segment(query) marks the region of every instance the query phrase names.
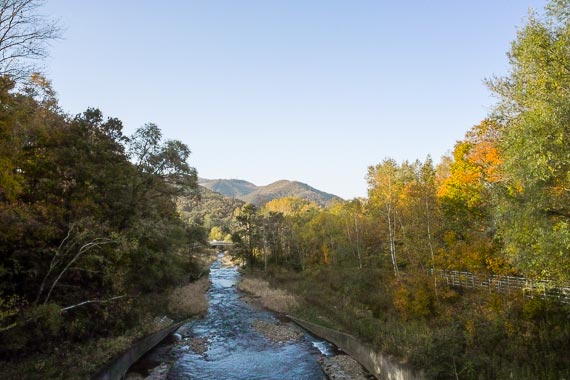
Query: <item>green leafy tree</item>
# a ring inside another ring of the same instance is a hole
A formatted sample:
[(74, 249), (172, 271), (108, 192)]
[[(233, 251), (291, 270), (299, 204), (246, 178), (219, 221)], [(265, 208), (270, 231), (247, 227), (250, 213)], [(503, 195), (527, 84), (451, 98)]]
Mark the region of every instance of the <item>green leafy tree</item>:
[(365, 230), (366, 218), (366, 203), (364, 199), (354, 199), (350, 201), (337, 204), (331, 208), (331, 213), (338, 217), (339, 221), (342, 225), (345, 232), (346, 242), (352, 255), (356, 260), (359, 269), (363, 269), (364, 257), (363, 234)]
[(570, 169), (570, 62), (570, 2), (566, 0), (557, 0), (549, 2), (544, 19), (531, 12), (525, 26), (520, 29), (509, 54), (511, 70), (508, 76), (490, 81), (490, 87), (500, 98), (496, 113), (505, 126), (501, 139), (501, 150), (504, 157), (504, 166), (507, 188), (503, 195), (497, 218), (507, 254), (514, 264), (530, 275), (550, 277), (562, 282), (570, 281)]
[(245, 259), (248, 265), (254, 265), (256, 261), (255, 255), (257, 250), (259, 250), (261, 240), (260, 229), (260, 216), (257, 207), (252, 204), (248, 203), (243, 206), (235, 210), (234, 214), (236, 226), (234, 227), (236, 237), (233, 241), (241, 245)]
[(400, 216), (399, 194), (401, 193), (404, 183), (401, 170), (395, 160), (391, 159), (385, 159), (381, 164), (369, 167), (368, 173), (369, 195), (371, 206), (378, 212), (378, 216), (384, 220), (388, 235), (388, 241), (390, 257), (393, 271), (395, 276), (399, 278), (399, 271), (396, 240), (399, 226), (398, 220)]
[(216, 226), (215, 226), (213, 227), (212, 227), (208, 236), (208, 239), (211, 240), (222, 241), (224, 237), (224, 235), (223, 231), (220, 227)]

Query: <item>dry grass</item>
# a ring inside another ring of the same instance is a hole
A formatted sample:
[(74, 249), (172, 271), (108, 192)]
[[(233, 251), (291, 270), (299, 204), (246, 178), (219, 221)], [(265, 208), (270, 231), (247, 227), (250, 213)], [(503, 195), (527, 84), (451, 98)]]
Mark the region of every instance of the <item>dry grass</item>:
[(195, 315), (202, 315), (206, 313), (208, 308), (208, 301), (206, 296), (206, 292), (209, 287), (209, 280), (207, 276), (205, 276), (196, 281), (175, 289), (169, 296), (168, 309), (170, 314), (176, 319), (180, 319)]
[(298, 303), (294, 296), (281, 289), (275, 289), (271, 288), (268, 282), (257, 278), (243, 278), (238, 284), (239, 290), (250, 294), (258, 298), (262, 306), (270, 310), (282, 313), (288, 313), (298, 306)]

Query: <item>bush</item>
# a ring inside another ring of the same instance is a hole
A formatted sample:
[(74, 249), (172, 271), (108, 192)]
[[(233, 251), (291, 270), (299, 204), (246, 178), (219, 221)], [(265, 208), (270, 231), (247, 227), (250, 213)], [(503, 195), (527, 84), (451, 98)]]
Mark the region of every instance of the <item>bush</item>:
[(430, 316), (434, 313), (435, 297), (435, 293), (433, 289), (433, 283), (431, 278), (418, 274), (397, 281), (395, 285), (394, 296), (394, 306), (400, 313), (403, 318), (407, 320), (413, 318), (425, 318)]

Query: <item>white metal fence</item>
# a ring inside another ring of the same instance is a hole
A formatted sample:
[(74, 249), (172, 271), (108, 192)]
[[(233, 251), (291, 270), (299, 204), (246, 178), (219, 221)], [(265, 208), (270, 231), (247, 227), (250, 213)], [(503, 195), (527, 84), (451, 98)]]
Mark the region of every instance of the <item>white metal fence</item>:
[(570, 303), (570, 287), (556, 287), (551, 281), (543, 280), (534, 280), (523, 277), (513, 276), (486, 275), (476, 274), (470, 272), (456, 271), (452, 271), (438, 269), (434, 270), (430, 270), (430, 273), (444, 280), (448, 286), (484, 290), (489, 292), (506, 293), (522, 292), (525, 297), (532, 298), (536, 297), (544, 299), (557, 299), (564, 303)]

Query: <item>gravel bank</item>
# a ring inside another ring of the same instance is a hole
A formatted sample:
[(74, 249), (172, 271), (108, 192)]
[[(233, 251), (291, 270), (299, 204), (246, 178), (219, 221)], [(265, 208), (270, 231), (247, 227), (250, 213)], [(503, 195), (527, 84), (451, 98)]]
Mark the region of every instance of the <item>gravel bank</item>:
[[(338, 355), (331, 357), (321, 356), (318, 361), (325, 374), (329, 380), (363, 380), (374, 379), (374, 377), (368, 374), (359, 363), (348, 355)], [(273, 323), (256, 319), (252, 324), (255, 329), (260, 332), (273, 342), (278, 344), (293, 340), (301, 339), (305, 332), (295, 325), (284, 323)]]
[(319, 363), (329, 380), (361, 380), (374, 379), (374, 377), (368, 374), (356, 360), (347, 355), (339, 355), (331, 357), (322, 357), (319, 359)]
[(304, 333), (298, 329), (298, 328), (285, 324), (280, 324), (272, 323), (260, 320), (255, 320), (252, 325), (255, 329), (260, 332), (273, 342), (276, 343), (282, 343), (287, 341), (296, 340), (300, 339)]

